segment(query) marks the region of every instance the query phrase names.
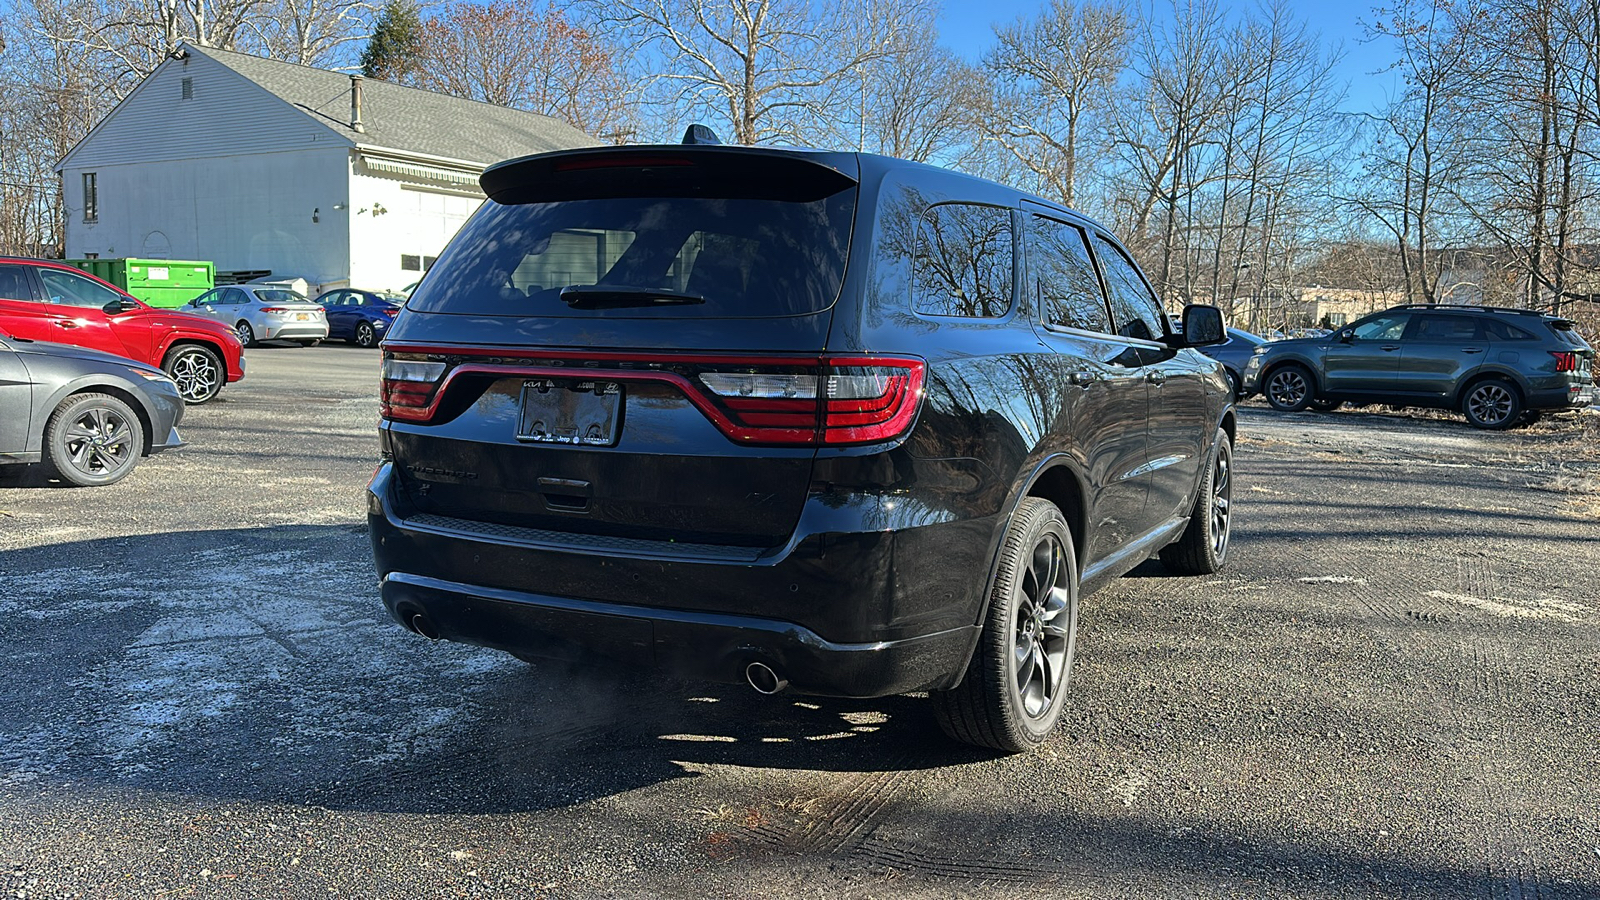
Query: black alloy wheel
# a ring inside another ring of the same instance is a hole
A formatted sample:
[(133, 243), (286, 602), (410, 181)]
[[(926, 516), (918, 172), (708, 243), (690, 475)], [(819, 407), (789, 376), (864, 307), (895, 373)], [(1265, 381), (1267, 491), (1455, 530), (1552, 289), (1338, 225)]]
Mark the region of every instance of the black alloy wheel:
[(1272, 371), (1267, 378), (1264, 391), (1269, 403), (1273, 408), (1283, 412), (1298, 412), (1307, 408), (1314, 399), (1313, 381), (1310, 373), (1301, 366), (1291, 364)]
[(357, 324), (352, 342), (358, 347), (369, 348), (376, 346), (377, 342), (376, 332), (371, 323), (363, 321)]
[(1209, 575), (1220, 571), (1226, 563), (1231, 533), (1232, 511), (1232, 443), (1225, 430), (1219, 429), (1216, 435), (1211, 464), (1199, 487), (1188, 525), (1179, 540), (1161, 549), (1159, 556), (1164, 566), (1175, 573), (1190, 575)]
[(1040, 498), (1024, 498), (1008, 526), (996, 575), (991, 585), (983, 633), (960, 685), (950, 690), (930, 692), (940, 726), (951, 737), (961, 742), (1008, 752), (1024, 752), (1041, 745), (1060, 721), (1074, 656), (1078, 615), (1078, 569), (1071, 531), (1056, 505)]
[(52, 414), (45, 429), (44, 454), (46, 465), (64, 481), (76, 486), (104, 486), (120, 480), (133, 470), (143, 450), (143, 426), (131, 408), (119, 398), (99, 393), (86, 393), (68, 397)]
[(1498, 378), (1482, 381), (1471, 387), (1463, 399), (1462, 410), (1469, 423), (1475, 427), (1487, 430), (1503, 430), (1516, 424), (1521, 420), (1523, 413), (1522, 399), (1515, 386)]
[(208, 348), (195, 344), (184, 344), (170, 350), (163, 362), (162, 368), (177, 384), (180, 395), (186, 404), (194, 405), (204, 403), (216, 397), (220, 391), (226, 379), (222, 361), (215, 352)]

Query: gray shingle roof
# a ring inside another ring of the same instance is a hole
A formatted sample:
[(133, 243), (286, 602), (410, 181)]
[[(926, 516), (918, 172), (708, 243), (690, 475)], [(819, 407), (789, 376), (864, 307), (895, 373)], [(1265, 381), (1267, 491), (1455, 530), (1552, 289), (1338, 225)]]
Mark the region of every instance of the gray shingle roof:
[(527, 154), (600, 144), (598, 140), (555, 118), (372, 79), (363, 81), (363, 134), (350, 128), (350, 75), (234, 52), (188, 45), (189, 52), (205, 56), (233, 70), (356, 143), (487, 164)]

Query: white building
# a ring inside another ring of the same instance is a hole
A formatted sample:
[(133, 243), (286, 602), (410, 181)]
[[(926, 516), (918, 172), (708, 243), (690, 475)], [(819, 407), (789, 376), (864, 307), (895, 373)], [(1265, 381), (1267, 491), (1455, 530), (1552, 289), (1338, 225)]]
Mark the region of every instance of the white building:
[(305, 278), (313, 291), (341, 286), (395, 290), (416, 281), (483, 197), (476, 180), (485, 165), (516, 156), (599, 143), (595, 139), (553, 118), (421, 90), (212, 48), (187, 46), (159, 65), (58, 164), (63, 178), (66, 257), (209, 259), (223, 273)]

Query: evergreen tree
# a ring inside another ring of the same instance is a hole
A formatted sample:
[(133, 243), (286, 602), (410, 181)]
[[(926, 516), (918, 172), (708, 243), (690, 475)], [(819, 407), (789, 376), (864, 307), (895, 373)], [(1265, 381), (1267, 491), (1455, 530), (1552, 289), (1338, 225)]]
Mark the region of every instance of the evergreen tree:
[(378, 19), (371, 37), (360, 59), (363, 76), (403, 83), (419, 66), (422, 24), (418, 9), (412, 0), (388, 0)]

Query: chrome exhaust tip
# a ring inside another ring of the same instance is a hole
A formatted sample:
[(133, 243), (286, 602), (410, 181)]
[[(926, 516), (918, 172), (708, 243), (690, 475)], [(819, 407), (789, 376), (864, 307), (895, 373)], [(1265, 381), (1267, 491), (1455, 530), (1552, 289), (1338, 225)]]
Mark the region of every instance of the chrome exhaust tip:
[(748, 663), (745, 669), (745, 675), (748, 685), (758, 693), (765, 695), (774, 695), (786, 689), (788, 685), (787, 680), (782, 678), (768, 665), (759, 661)]
[(422, 614), (418, 613), (411, 616), (408, 621), (410, 628), (418, 634), (431, 640), (438, 640), (439, 636), (437, 631), (430, 621)]

